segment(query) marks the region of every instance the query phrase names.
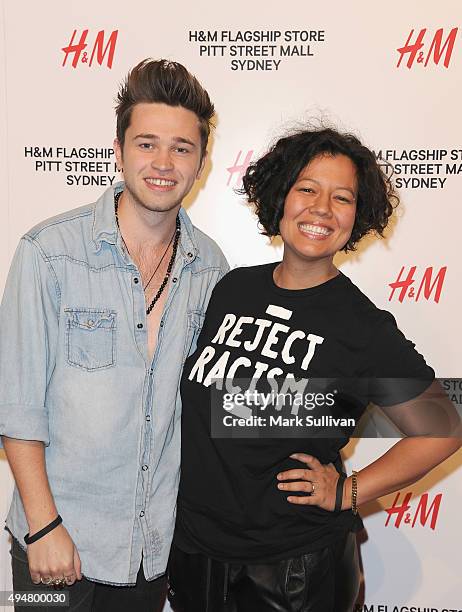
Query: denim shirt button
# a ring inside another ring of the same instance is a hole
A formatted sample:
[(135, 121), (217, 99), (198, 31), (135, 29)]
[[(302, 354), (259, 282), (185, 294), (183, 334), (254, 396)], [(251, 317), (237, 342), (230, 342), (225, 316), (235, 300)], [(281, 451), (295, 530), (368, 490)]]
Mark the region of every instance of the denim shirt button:
[(142, 510), (139, 515), (142, 519), (143, 516), (144, 518), (145, 512)]
[(148, 466), (147, 465), (143, 465), (142, 468), (143, 471), (147, 471), (148, 470)]
[(142, 323), (138, 323), (137, 326), (138, 329), (142, 329), (143, 328), (143, 324)]
[(134, 283), (137, 284), (139, 283), (139, 278), (137, 277), (136, 276), (133, 280)]

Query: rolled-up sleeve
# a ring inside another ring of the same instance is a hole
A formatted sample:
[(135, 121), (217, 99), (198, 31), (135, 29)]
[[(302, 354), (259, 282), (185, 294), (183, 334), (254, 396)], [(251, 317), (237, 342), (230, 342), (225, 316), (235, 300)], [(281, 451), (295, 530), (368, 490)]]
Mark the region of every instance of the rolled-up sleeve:
[(0, 435), (25, 440), (37, 440), (49, 444), (48, 412), (46, 405), (46, 391), (55, 363), (59, 313), (59, 287), (53, 268), (37, 242), (27, 236), (22, 238), (14, 256), (6, 284), (0, 310)]

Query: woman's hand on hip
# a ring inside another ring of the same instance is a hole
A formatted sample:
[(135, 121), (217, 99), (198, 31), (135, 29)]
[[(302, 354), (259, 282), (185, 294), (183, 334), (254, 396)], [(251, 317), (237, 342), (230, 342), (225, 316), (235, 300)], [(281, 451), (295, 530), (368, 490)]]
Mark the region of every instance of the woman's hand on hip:
[(278, 489), (285, 492), (301, 492), (307, 494), (302, 496), (297, 496), (289, 495), (286, 500), (292, 504), (305, 505), (314, 505), (329, 511), (333, 511), (335, 507), (336, 487), (339, 475), (334, 465), (331, 463), (324, 465), (315, 457), (302, 453), (296, 453), (290, 456), (290, 457), (306, 465), (302, 468), (288, 470), (278, 474), (277, 478), (279, 482)]

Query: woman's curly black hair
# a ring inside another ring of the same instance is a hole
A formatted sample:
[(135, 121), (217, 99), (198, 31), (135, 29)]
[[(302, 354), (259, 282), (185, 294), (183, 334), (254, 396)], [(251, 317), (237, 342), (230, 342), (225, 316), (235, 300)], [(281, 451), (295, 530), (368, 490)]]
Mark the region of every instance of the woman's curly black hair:
[(272, 237), (278, 235), (286, 197), (301, 172), (312, 159), (323, 154), (335, 156), (341, 154), (350, 158), (356, 166), (358, 181), (358, 195), (355, 221), (351, 236), (343, 248), (345, 252), (355, 249), (358, 242), (362, 237), (370, 232), (375, 232), (381, 236), (395, 207), (399, 204), (399, 198), (391, 181), (380, 167), (372, 151), (362, 144), (356, 136), (329, 128), (321, 129), (305, 129), (279, 139), (264, 156), (249, 165), (243, 178), (243, 186), (239, 193), (246, 196), (249, 204), (254, 206), (260, 224), (263, 228), (262, 234)]

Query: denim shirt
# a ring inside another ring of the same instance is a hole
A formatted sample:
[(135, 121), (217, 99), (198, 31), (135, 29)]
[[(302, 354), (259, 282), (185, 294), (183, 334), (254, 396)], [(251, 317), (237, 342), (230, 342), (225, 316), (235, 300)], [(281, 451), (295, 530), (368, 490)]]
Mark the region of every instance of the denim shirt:
[[(37, 225), (21, 239), (8, 276), (0, 312), (0, 434), (13, 438), (44, 441), (47, 473), (57, 508), (82, 560), (82, 572), (88, 579), (111, 584), (134, 585), (141, 561), (148, 581), (165, 572), (174, 526), (180, 463), (180, 412), (179, 381), (184, 360), (193, 351), (212, 289), (229, 268), (218, 245), (192, 225), (184, 209), (180, 209), (181, 237), (159, 329), (157, 345), (152, 361), (148, 358), (146, 304), (139, 271), (123, 247), (114, 216), (114, 192), (123, 189), (123, 183), (117, 183), (94, 204), (67, 212)], [(28, 527), (19, 494), (15, 488), (6, 526), (23, 547)]]

